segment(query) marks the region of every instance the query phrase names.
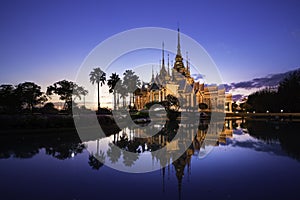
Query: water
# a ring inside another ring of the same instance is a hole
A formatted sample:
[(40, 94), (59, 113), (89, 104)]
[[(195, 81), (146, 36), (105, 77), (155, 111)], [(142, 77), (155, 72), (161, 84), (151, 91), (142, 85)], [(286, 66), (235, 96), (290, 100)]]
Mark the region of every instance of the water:
[[(299, 123), (257, 122), (249, 121), (231, 120), (225, 122), (223, 130), (210, 140), (203, 141), (204, 137), (209, 137), (206, 126), (202, 126), (196, 133), (198, 142), (193, 144), (177, 161), (153, 159), (150, 149), (155, 147), (148, 142), (147, 148), (137, 149), (141, 152), (136, 158), (132, 159), (118, 153), (114, 156), (104, 151), (103, 144), (114, 143), (122, 148), (137, 152), (135, 147), (145, 143), (145, 141), (136, 139), (138, 132), (127, 127), (117, 135), (82, 143), (76, 134), (64, 134), (60, 137), (54, 136), (60, 133), (21, 135), (1, 137), (0, 154), (0, 185), (1, 199), (128, 199), (190, 199), (194, 198), (201, 199), (252, 199), (256, 198), (263, 199), (296, 199), (300, 186), (300, 168)], [(93, 156), (97, 156), (107, 164), (112, 162), (132, 168), (142, 159), (150, 160), (154, 167), (170, 161), (170, 164), (161, 169), (146, 173), (129, 173), (118, 171), (100, 163)], [(167, 138), (159, 143), (162, 147)], [(119, 136), (124, 136), (126, 140), (122, 140)], [(86, 149), (93, 149), (93, 152), (89, 151)]]

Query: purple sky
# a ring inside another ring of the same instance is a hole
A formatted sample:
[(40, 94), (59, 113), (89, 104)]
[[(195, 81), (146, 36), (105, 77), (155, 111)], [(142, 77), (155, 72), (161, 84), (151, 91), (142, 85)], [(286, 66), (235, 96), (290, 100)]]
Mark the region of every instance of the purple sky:
[[(176, 30), (179, 21), (181, 31), (201, 44), (211, 56), (217, 65), (226, 83), (241, 81), (263, 76), (272, 73), (282, 72), (299, 67), (300, 61), (300, 1), (279, 0), (275, 1), (237, 1), (228, 0), (170, 1), (153, 0), (149, 1), (116, 1), (112, 0), (86, 1), (73, 0), (69, 1), (37, 1), (24, 1), (2, 0), (0, 7), (0, 64), (1, 68), (0, 79), (0, 84), (5, 83), (15, 84), (26, 81), (33, 81), (45, 87), (59, 80), (65, 79), (74, 80), (78, 69), (85, 58), (92, 49), (102, 41), (115, 34), (133, 28), (152, 26), (157, 27), (162, 27)], [(153, 58), (158, 62), (159, 58)]]

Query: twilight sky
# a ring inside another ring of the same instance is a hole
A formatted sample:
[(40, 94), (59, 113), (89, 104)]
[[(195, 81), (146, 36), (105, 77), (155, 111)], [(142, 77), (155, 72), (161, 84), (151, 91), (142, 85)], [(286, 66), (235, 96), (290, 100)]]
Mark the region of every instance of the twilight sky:
[[(64, 79), (74, 80), (79, 67), (90, 51), (98, 44), (114, 34), (134, 28), (143, 27), (162, 27), (176, 30), (179, 21), (181, 31), (194, 39), (204, 47), (217, 65), (225, 83), (241, 81), (298, 68), (300, 64), (300, 1), (284, 0), (257, 1), (237, 0), (194, 0), (169, 1), (155, 0), (147, 1), (121, 0), (117, 1), (113, 0), (84, 1), (74, 0), (67, 1), (53, 0), (49, 1), (29, 0), (24, 1), (18, 0), (1, 0), (0, 5), (0, 84), (6, 83), (15, 84), (26, 81), (33, 81), (44, 87), (58, 81)], [(160, 59), (156, 57), (154, 63)]]

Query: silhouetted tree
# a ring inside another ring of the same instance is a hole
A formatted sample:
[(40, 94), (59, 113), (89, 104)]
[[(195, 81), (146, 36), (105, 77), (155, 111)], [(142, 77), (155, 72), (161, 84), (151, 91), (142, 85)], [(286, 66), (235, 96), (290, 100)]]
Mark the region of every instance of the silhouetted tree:
[(93, 71), (91, 71), (89, 75), (90, 77), (90, 82), (93, 84), (97, 84), (98, 100), (98, 111), (100, 111), (100, 86), (104, 85), (106, 81), (106, 73), (103, 71), (98, 67), (99, 68), (94, 68)]
[(85, 97), (88, 93), (88, 89), (87, 91), (83, 86), (78, 86), (77, 89), (78, 94), (83, 96), (83, 101), (84, 107), (85, 109)]
[(204, 103), (201, 103), (197, 106), (199, 106), (199, 109), (203, 110), (208, 109), (208, 105)]
[(167, 102), (167, 110), (169, 110), (178, 111), (180, 107), (180, 104), (178, 98), (170, 94), (168, 94), (166, 98)]
[(250, 106), (251, 106), (252, 110), (259, 112), (265, 112), (267, 111), (274, 112), (278, 111), (278, 100), (277, 102), (278, 97), (277, 92), (269, 88), (268, 88), (261, 90), (254, 93), (248, 96), (247, 104)]
[(120, 80), (119, 75), (115, 74), (117, 73), (112, 73), (112, 76), (111, 74), (109, 81), (108, 79), (108, 83), (107, 83), (110, 88), (109, 91), (111, 93), (113, 93), (114, 97), (114, 110), (116, 110), (117, 103), (116, 102), (116, 96), (117, 88), (117, 84)]
[(240, 104), (240, 109), (241, 107), (242, 111), (251, 111), (252, 110), (252, 106), (250, 105), (246, 102)]
[(64, 110), (70, 110), (72, 107), (72, 96), (73, 94), (75, 98), (76, 97), (80, 98), (80, 95), (77, 90), (78, 85), (71, 81), (64, 80), (56, 82), (52, 85), (47, 87), (47, 95), (51, 95), (56, 94), (60, 96), (60, 100), (61, 100), (65, 101), (64, 106)]
[(232, 103), (232, 110), (233, 112), (237, 111), (238, 105), (235, 101)]
[(133, 95), (135, 91), (139, 86), (140, 88), (141, 82), (138, 76), (131, 70), (127, 70), (122, 74), (124, 75), (123, 80), (123, 84), (126, 88), (128, 94), (129, 92), (130, 96), (130, 100), (129, 103), (131, 107), (131, 103), (134, 103), (134, 95)]
[(34, 106), (37, 106), (35, 105), (43, 103), (48, 100), (47, 99), (47, 98), (41, 90), (41, 87), (32, 82), (23, 82), (25, 83), (18, 84), (15, 90), (15, 91), (16, 96), (20, 102), (20, 105), (23, 106), (31, 111), (33, 110)]
[(15, 88), (13, 85), (9, 85), (3, 84), (5, 85), (0, 85), (0, 111), (4, 112), (5, 113), (10, 113), (15, 112), (18, 106), (18, 103), (17, 98), (15, 92)]
[(300, 112), (300, 70), (297, 70), (291, 74), (282, 81), (280, 83), (278, 88), (278, 92), (280, 103), (280, 108), (278, 109), (283, 109), (288, 112)]
[(116, 88), (118, 92), (119, 95), (120, 93), (120, 97), (122, 100), (122, 107), (125, 108), (126, 106), (126, 98), (128, 95), (127, 91), (126, 90), (126, 85), (125, 87), (122, 80), (120, 80), (117, 84)]
[(47, 102), (49, 103), (46, 103), (42, 109), (42, 111), (43, 113), (52, 114), (58, 113), (58, 110), (57, 110), (52, 102)]

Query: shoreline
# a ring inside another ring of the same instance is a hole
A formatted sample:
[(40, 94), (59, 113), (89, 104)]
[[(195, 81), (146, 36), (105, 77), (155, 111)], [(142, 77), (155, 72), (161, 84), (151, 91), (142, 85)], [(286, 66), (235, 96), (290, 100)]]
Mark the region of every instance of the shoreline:
[[(1, 128), (0, 133), (1, 136), (13, 134), (14, 135), (22, 134), (23, 135), (28, 135), (41, 133), (41, 135), (53, 134), (54, 131), (57, 135), (62, 134), (72, 134), (77, 133), (76, 127), (75, 127), (72, 115), (6, 115), (0, 114), (0, 124)], [(228, 120), (242, 119), (249, 120), (267, 121), (286, 122), (300, 122), (300, 113), (226, 113), (225, 119)], [(113, 134), (112, 131), (115, 132), (121, 130), (118, 126), (114, 120), (112, 116), (101, 115), (97, 117), (103, 131), (109, 135)]]

